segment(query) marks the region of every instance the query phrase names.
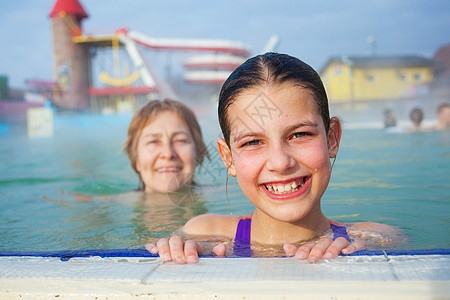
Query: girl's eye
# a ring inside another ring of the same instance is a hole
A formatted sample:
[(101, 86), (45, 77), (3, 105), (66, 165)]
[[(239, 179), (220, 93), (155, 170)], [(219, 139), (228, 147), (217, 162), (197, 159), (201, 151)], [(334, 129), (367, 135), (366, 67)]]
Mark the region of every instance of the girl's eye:
[(150, 140), (145, 143), (148, 145), (156, 144), (159, 142), (156, 140)]
[(293, 137), (296, 138), (300, 138), (308, 135), (308, 133), (304, 132), (296, 132), (298, 133), (294, 133)]
[(258, 140), (254, 140), (247, 142), (242, 145), (243, 146), (255, 146), (260, 144), (260, 141)]

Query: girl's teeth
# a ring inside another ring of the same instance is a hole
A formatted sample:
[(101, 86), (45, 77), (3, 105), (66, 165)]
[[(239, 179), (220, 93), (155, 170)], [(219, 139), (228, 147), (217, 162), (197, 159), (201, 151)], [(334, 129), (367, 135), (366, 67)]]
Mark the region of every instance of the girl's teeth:
[(303, 181), (298, 184), (295, 181), (290, 184), (277, 186), (271, 185), (266, 185), (267, 190), (272, 193), (276, 194), (280, 194), (291, 193), (296, 191), (304, 185), (304, 178)]
[(287, 192), (291, 190), (291, 185), (289, 184), (284, 186), (284, 191), (286, 191)]

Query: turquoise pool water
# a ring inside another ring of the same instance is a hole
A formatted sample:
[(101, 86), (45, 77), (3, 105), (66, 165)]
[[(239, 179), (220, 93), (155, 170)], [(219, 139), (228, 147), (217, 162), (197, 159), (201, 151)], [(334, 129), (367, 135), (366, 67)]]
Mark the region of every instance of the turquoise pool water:
[[(215, 117), (200, 116), (200, 122), (205, 134), (205, 140), (211, 152), (211, 161), (198, 171), (198, 182), (203, 184), (196, 190), (194, 205), (178, 204), (177, 195), (159, 199), (147, 199), (123, 194), (137, 188), (137, 178), (130, 167), (126, 155), (120, 151), (131, 115), (64, 115), (55, 117), (55, 135), (50, 138), (27, 138), (25, 124), (12, 124), (0, 134), (0, 251), (29, 250), (106, 249), (141, 247), (148, 239), (167, 235), (194, 215), (207, 212), (241, 215), (251, 214), (253, 206), (245, 198), (234, 180), (228, 184), (229, 202), (225, 194), (225, 171), (215, 149), (215, 140), (220, 132)], [(343, 138), (330, 185), (323, 199), (323, 209), (327, 216), (340, 222), (373, 221), (393, 225), (404, 229), (409, 239), (408, 249), (450, 248), (449, 188), (450, 176), (450, 132), (435, 132), (408, 134), (387, 134), (382, 130), (372, 129), (344, 130)]]

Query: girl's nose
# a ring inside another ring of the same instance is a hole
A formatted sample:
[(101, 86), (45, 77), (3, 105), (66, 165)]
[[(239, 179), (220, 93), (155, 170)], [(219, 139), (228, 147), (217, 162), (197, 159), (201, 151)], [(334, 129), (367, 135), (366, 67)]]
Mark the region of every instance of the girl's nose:
[(268, 156), (267, 167), (270, 171), (285, 172), (291, 169), (295, 166), (295, 161), (285, 144), (277, 144), (270, 148), (268, 152)]

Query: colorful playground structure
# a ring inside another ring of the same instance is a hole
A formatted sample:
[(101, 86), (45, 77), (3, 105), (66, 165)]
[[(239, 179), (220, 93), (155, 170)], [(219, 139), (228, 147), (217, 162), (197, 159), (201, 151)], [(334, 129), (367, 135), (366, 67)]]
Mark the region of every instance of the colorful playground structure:
[[(191, 84), (222, 84), (229, 74), (249, 56), (250, 48), (242, 42), (223, 40), (175, 39), (153, 38), (138, 32), (121, 28), (110, 34), (102, 35), (84, 34), (82, 27), (82, 21), (89, 16), (78, 0), (56, 0), (50, 14), (53, 36), (53, 54), (55, 87), (53, 101), (58, 108), (73, 110), (89, 110), (93, 112), (116, 111), (131, 109), (153, 98), (178, 97), (168, 82), (160, 77), (144, 54), (145, 50), (177, 52), (194, 52), (194, 56), (188, 58), (184, 63), (185, 72), (184, 81)], [(108, 55), (99, 59), (110, 61), (96, 69), (92, 62), (103, 55)], [(272, 39), (271, 44), (278, 42)]]

